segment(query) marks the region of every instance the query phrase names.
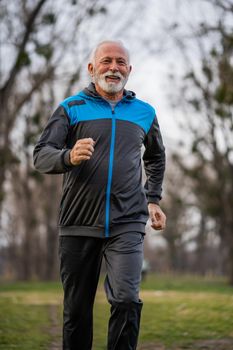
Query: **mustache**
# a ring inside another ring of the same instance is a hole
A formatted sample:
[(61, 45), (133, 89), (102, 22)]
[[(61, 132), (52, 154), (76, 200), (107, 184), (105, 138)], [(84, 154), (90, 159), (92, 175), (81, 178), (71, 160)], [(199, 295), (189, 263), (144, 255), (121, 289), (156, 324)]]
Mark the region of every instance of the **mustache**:
[(102, 77), (106, 78), (105, 77), (110, 75), (113, 76), (117, 77), (121, 79), (124, 79), (124, 77), (120, 72), (116, 72), (114, 73), (110, 71), (106, 71), (108, 72), (102, 74)]

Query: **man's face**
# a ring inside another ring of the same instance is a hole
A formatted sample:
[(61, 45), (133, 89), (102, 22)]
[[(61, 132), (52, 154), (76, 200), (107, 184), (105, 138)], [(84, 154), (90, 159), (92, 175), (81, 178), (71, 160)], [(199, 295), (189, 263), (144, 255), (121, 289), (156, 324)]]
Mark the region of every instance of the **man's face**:
[(113, 95), (123, 91), (125, 85), (128, 79), (131, 70), (131, 66), (129, 64), (129, 60), (128, 55), (124, 48), (118, 44), (114, 43), (106, 43), (99, 47), (96, 53), (94, 62), (89, 64), (88, 69), (98, 90), (101, 94), (102, 91), (108, 94), (112, 94)]

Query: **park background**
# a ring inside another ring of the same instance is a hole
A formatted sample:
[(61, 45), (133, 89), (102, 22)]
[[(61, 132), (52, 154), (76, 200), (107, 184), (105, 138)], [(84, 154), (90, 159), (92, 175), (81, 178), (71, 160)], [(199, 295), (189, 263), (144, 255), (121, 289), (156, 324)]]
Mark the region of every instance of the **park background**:
[[(0, 349), (35, 349), (39, 348), (52, 349), (53, 343), (60, 318), (61, 290), (59, 286), (59, 268), (57, 248), (57, 219), (62, 180), (61, 176), (40, 174), (33, 169), (32, 158), (33, 148), (47, 120), (62, 99), (80, 90), (89, 83), (86, 67), (91, 49), (102, 39), (121, 39), (130, 50), (133, 69), (126, 88), (136, 92), (138, 97), (152, 104), (156, 109), (167, 153), (167, 169), (163, 189), (163, 199), (161, 204), (168, 217), (167, 226), (163, 232), (153, 232), (148, 222), (145, 244), (145, 257), (149, 267), (149, 273), (142, 285), (142, 292), (149, 306), (145, 306), (145, 318), (143, 322), (149, 332), (143, 331), (139, 342), (155, 350), (155, 342), (162, 348), (186, 345), (195, 340), (211, 341), (201, 345), (216, 350), (233, 348), (233, 183), (233, 4), (232, 0), (127, 0), (66, 0), (16, 0), (10, 1), (0, 0), (0, 94), (1, 107), (0, 126), (0, 315)], [(107, 308), (103, 302), (102, 288), (100, 284), (97, 306), (97, 320)], [(94, 350), (104, 349), (104, 332), (97, 330), (100, 337)], [(17, 332), (26, 334), (22, 346)], [(41, 331), (41, 324), (49, 329), (48, 333)]]

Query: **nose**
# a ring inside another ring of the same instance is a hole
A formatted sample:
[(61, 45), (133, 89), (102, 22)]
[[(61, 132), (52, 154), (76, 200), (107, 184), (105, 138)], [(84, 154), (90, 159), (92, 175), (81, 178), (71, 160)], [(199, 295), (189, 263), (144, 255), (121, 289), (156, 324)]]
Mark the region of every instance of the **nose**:
[(116, 61), (114, 60), (113, 60), (110, 65), (109, 69), (113, 72), (119, 71), (118, 65)]

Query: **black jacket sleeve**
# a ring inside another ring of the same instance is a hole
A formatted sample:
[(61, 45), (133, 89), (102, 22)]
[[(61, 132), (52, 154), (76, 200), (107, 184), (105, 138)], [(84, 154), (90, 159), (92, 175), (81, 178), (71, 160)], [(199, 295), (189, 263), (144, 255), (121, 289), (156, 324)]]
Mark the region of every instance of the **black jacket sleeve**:
[(145, 186), (148, 203), (156, 203), (158, 204), (161, 198), (163, 177), (164, 177), (165, 165), (165, 150), (162, 139), (158, 122), (156, 117), (155, 117), (150, 129), (144, 140), (145, 150), (143, 157), (145, 171), (147, 179)]
[(63, 106), (59, 106), (49, 120), (39, 140), (34, 149), (33, 155), (34, 165), (37, 170), (42, 173), (55, 174), (64, 173), (72, 169), (72, 166), (69, 161), (69, 154), (70, 150), (65, 148), (70, 124), (69, 119)]

